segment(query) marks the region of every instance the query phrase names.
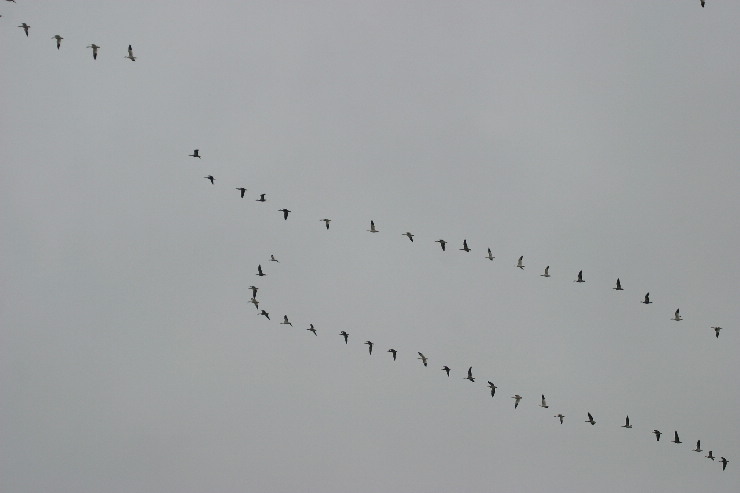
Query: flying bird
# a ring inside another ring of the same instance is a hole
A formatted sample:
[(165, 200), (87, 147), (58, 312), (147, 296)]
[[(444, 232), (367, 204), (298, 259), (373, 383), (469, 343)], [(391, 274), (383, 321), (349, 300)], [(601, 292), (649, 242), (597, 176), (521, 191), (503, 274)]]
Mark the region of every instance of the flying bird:
[(695, 449), (693, 449), (693, 451), (698, 452), (702, 452), (702, 451), (700, 447), (700, 440), (697, 440), (697, 444)]
[(587, 413), (588, 417), (588, 420), (584, 421), (586, 422), (592, 424), (590, 425), (595, 425), (596, 423), (593, 418), (590, 412)]
[(373, 344), (371, 341), (365, 341), (364, 345), (365, 344), (368, 345), (369, 352), (370, 356), (372, 354)]
[(620, 279), (618, 278), (616, 282), (616, 287), (612, 289), (614, 290), (623, 290)]
[(254, 304), (255, 308), (258, 309), (259, 309), (259, 301), (254, 297), (253, 296), (250, 300), (250, 303)]
[(282, 323), (281, 321), (281, 324), (288, 325), (290, 325), (292, 328), (292, 324), (289, 320), (287, 315), (284, 315), (284, 319)]
[(420, 352), (418, 352), (419, 356), (420, 357), (416, 359), (420, 359), (425, 367), (427, 366), (427, 362), (428, 358)]
[(475, 382), (475, 380), (472, 374), (472, 366), (468, 368), (467, 376), (463, 378), (466, 379), (472, 382)]
[(682, 443), (679, 439), (679, 437), (677, 431), (674, 431), (674, 440), (671, 442), (678, 444)]
[(632, 425), (630, 425), (629, 415), (628, 417), (627, 415), (625, 425), (620, 426), (622, 427), (627, 428), (632, 428)]
[(641, 302), (644, 304), (651, 304), (652, 302), (650, 301), (649, 292), (645, 294), (644, 301)]
[(438, 239), (440, 240), (435, 240), (435, 242), (440, 243), (440, 244), (442, 251), (445, 251), (446, 249), (446, 241), (442, 239)]
[(257, 292), (259, 288), (255, 286), (251, 286), (248, 288), (252, 290), (252, 295), (255, 299), (257, 295)]
[(375, 228), (374, 222), (375, 221), (371, 220), (370, 225), (370, 229), (366, 231), (372, 232), (370, 233), (376, 233), (380, 231)]
[(28, 38), (29, 33), (28, 33), (31, 26), (29, 25), (25, 22), (24, 22), (19, 26), (17, 27), (22, 28), (23, 28), (26, 35)]
[(543, 408), (547, 408), (550, 407), (546, 404), (546, 400), (544, 394), (542, 394), (541, 397), (541, 402), (539, 406)]
[(213, 186), (215, 179), (212, 175), (209, 175), (205, 177), (204, 178), (209, 180)]
[(310, 324), (310, 327), (307, 329), (305, 330), (310, 331), (316, 336), (317, 336), (317, 332), (313, 324)]
[(488, 255), (485, 257), (483, 258), (486, 258), (492, 261), (495, 257), (492, 254), (492, 252), (490, 248), (488, 248), (487, 251), (488, 251)]
[(260, 315), (266, 316), (265, 317), (269, 320), (270, 320), (269, 313), (262, 309), (260, 313)]
[(325, 222), (325, 226), (328, 231), (330, 227), (330, 225), (331, 219), (324, 218), (324, 219), (319, 220)]
[(511, 397), (515, 399), (515, 404), (514, 408), (516, 409), (518, 407), (519, 403), (522, 398), (523, 397), (518, 394), (515, 394), (517, 395)]
[(656, 436), (656, 441), (660, 441), (660, 438), (662, 434), (659, 430), (655, 429), (652, 433)]
[(257, 275), (260, 276), (265, 276), (267, 275), (263, 273), (261, 266), (261, 265), (262, 264), (258, 265), (258, 271)]
[(288, 216), (291, 211), (287, 209), (284, 208), (277, 211), (283, 212), (284, 220), (287, 220)]
[(679, 309), (677, 309), (674, 314), (674, 317), (670, 320), (679, 321), (683, 320), (679, 313)]
[(262, 193), (264, 194), (260, 194), (260, 198), (258, 199), (255, 200), (261, 202), (266, 202), (265, 196), (266, 194)]
[(93, 57), (95, 61), (97, 58), (97, 51), (101, 47), (93, 43), (93, 44), (90, 45), (86, 47), (88, 48), (92, 48), (93, 52)]
[(129, 43), (128, 48), (128, 55), (124, 57), (130, 59), (131, 61), (135, 61), (136, 59), (136, 58), (133, 54), (132, 46)]
[(559, 413), (560, 414), (553, 416), (560, 419), (560, 424), (563, 424), (563, 420), (565, 416), (563, 414)]
[(340, 335), (343, 336), (344, 340), (345, 340), (345, 344), (349, 343), (348, 342), (348, 336), (349, 334), (345, 331), (344, 330), (340, 332)]
[(243, 199), (247, 190), (246, 188), (242, 187), (236, 187), (235, 189), (239, 190), (240, 191), (240, 195), (242, 199)]
[(405, 233), (401, 235), (403, 236), (407, 236), (411, 242), (415, 241), (413, 239), (414, 235), (412, 233), (408, 232)]
[(199, 153), (199, 149), (194, 149), (193, 154), (189, 155), (191, 157), (198, 158), (200, 159), (201, 157)]
[(442, 370), (446, 372), (447, 376), (448, 377), (449, 377), (450, 371), (451, 369), (447, 366), (446, 365), (442, 367)]
[(460, 249), (459, 250), (467, 252), (469, 252), (471, 251), (468, 246), (467, 244), (467, 240), (465, 238), (463, 242), (463, 247)]
[[(705, 0), (700, 0), (700, 4), (703, 9), (705, 6)], [(15, 0), (11, 0), (13, 1)]]
[(397, 350), (396, 350), (392, 348), (387, 351), (388, 352), (392, 353), (393, 358), (394, 362), (396, 360)]
[(715, 460), (715, 456), (713, 456), (713, 452), (710, 450), (707, 456), (704, 457), (708, 458), (713, 461)]
[(546, 266), (544, 273), (539, 276), (546, 277), (550, 277), (549, 272), (549, 266)]
[(279, 260), (275, 258), (275, 256), (271, 254), (270, 257), (270, 261), (277, 262), (279, 263)]
[(717, 338), (719, 337), (720, 330), (722, 330), (722, 327), (710, 327), (715, 330), (716, 339)]
[(720, 461), (722, 462), (722, 470), (724, 471), (726, 468), (726, 466), (729, 461), (724, 457), (720, 457)]
[(490, 390), (491, 396), (492, 397), (494, 397), (497, 387), (498, 388), (493, 382), (489, 381), (488, 382), (488, 386)]
[(524, 269), (525, 266), (523, 264), (523, 256), (520, 256), (517, 263), (517, 267), (521, 269)]
[(57, 34), (50, 39), (56, 39), (56, 44), (58, 51), (60, 48), (61, 44), (61, 40), (64, 39), (63, 37)]
[(576, 282), (580, 283), (585, 282), (583, 279), (582, 273), (582, 269), (578, 274), (577, 280), (574, 280), (574, 282)]

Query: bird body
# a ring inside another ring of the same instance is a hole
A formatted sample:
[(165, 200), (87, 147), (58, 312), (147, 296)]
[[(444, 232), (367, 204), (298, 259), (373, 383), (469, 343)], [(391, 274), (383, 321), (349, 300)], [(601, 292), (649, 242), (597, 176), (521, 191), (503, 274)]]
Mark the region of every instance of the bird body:
[(641, 302), (644, 304), (651, 304), (652, 302), (651, 303), (649, 293), (650, 292), (646, 293), (643, 301)]
[(370, 225), (371, 225), (369, 230), (366, 230), (372, 233), (376, 233), (380, 231), (375, 228), (374, 222), (375, 221), (371, 220)]
[(97, 58), (97, 51), (101, 47), (93, 43), (93, 44), (90, 45), (86, 47), (88, 48), (92, 48), (93, 52), (93, 57), (95, 61)]
[(659, 430), (655, 429), (652, 433), (656, 436), (656, 441), (660, 441), (660, 438), (662, 434)]
[(447, 365), (446, 367), (446, 365), (442, 367), (442, 370), (446, 372), (448, 378), (451, 370)]
[[(520, 256), (517, 263), (517, 267), (521, 269), (524, 269), (525, 266), (523, 264), (523, 256)], [(550, 276), (545, 276), (548, 277)]]
[(715, 456), (713, 456), (713, 452), (710, 450), (707, 456), (704, 457), (708, 458), (713, 461), (715, 460)]
[(215, 179), (212, 175), (209, 175), (205, 177), (204, 178), (209, 180), (213, 186)]
[(464, 378), (472, 382), (475, 382), (475, 379), (472, 374), (472, 366), (468, 368), (467, 376)]
[(310, 331), (316, 336), (317, 336), (317, 332), (313, 324), (310, 324), (310, 327), (307, 329), (305, 330)]
[(258, 271), (257, 275), (260, 276), (266, 276), (266, 275), (262, 270), (261, 265), (262, 264), (258, 265)]
[(679, 313), (679, 309), (677, 309), (674, 314), (674, 316), (671, 320), (675, 321), (679, 321), (683, 320)]
[(617, 278), (616, 285), (616, 287), (612, 289), (617, 290), (623, 290), (622, 285), (621, 287), (621, 282), (619, 278)]
[(584, 421), (586, 422), (592, 424), (590, 425), (595, 425), (596, 423), (593, 418), (590, 412), (587, 413), (588, 417), (588, 420)]
[(440, 240), (435, 240), (435, 242), (440, 243), (440, 244), (442, 251), (445, 251), (446, 249), (446, 241), (442, 239), (438, 239)]
[(388, 352), (392, 353), (393, 359), (395, 362), (397, 354), (397, 350), (396, 350), (392, 348), (387, 351)]
[(546, 277), (550, 277), (549, 272), (549, 266), (546, 266), (544, 273), (539, 276)]
[(292, 324), (289, 320), (287, 315), (284, 315), (284, 319), (282, 323), (281, 321), (281, 324), (288, 325), (290, 325), (292, 328)]
[(255, 308), (258, 309), (259, 309), (259, 302), (256, 298), (252, 297), (250, 300), (250, 303), (254, 304)]
[(729, 461), (724, 457), (720, 457), (720, 462), (722, 462), (722, 470), (724, 471), (726, 468), (726, 466)]
[(345, 344), (349, 343), (348, 342), (348, 336), (349, 334), (345, 331), (344, 330), (340, 332), (340, 335), (342, 335), (345, 341)]
[(405, 233), (401, 235), (403, 236), (407, 236), (411, 242), (415, 241), (413, 239), (414, 235), (412, 233), (408, 232)]
[(249, 289), (252, 290), (252, 295), (255, 299), (257, 295), (257, 292), (259, 288), (255, 286), (250, 286)]
[(201, 156), (199, 154), (199, 149), (194, 149), (193, 154), (189, 155), (190, 157), (199, 158), (200, 160)]
[(54, 35), (51, 39), (56, 39), (56, 44), (58, 51), (60, 48), (61, 44), (61, 40), (64, 39), (63, 37), (57, 34), (58, 35)]
[(369, 354), (371, 355), (372, 354), (373, 344), (371, 341), (365, 341), (364, 345), (365, 344), (368, 345)]
[(583, 279), (583, 270), (579, 271), (577, 278), (574, 282), (576, 282), (580, 283), (585, 282)]
[(549, 407), (546, 402), (546, 400), (544, 394), (542, 394), (541, 397), (541, 402), (539, 406), (543, 408), (547, 408)]
[(716, 339), (717, 338), (719, 337), (719, 334), (722, 329), (722, 327), (710, 327), (715, 330)]
[(511, 397), (514, 399), (515, 399), (515, 404), (514, 408), (516, 409), (518, 407), (519, 403), (522, 398), (523, 397), (518, 394), (515, 395)]
[(622, 427), (627, 428), (632, 428), (632, 425), (630, 423), (629, 416), (627, 416), (626, 419), (625, 425), (620, 426)]
[(260, 313), (260, 315), (266, 316), (265, 317), (269, 320), (270, 320), (269, 313), (262, 309)]
[(467, 244), (467, 240), (465, 238), (463, 242), (463, 247), (459, 250), (463, 251), (467, 252), (466, 253), (471, 251)]
[(255, 200), (261, 202), (266, 202), (265, 194), (263, 193), (264, 194), (260, 194), (260, 198), (258, 199)]
[(245, 187), (236, 187), (235, 189), (239, 190), (240, 192), (240, 197), (243, 199), (247, 190)]
[(564, 416), (563, 414), (559, 413), (560, 414), (553, 416), (560, 419), (560, 424), (563, 424)]
[(26, 36), (28, 37), (29, 35), (29, 30), (31, 26), (29, 25), (25, 22), (24, 22), (19, 26), (17, 27), (22, 28), (23, 28)]
[(490, 390), (491, 396), (492, 397), (494, 397), (497, 387), (498, 388), (493, 382), (489, 381), (488, 382), (488, 386)]
[(490, 248), (487, 249), (488, 254), (485, 258), (486, 258), (492, 261), (495, 257), (492, 254), (492, 252)]
[(330, 227), (330, 225), (331, 219), (326, 218), (319, 220), (325, 222), (325, 226), (328, 231)]
[(427, 365), (428, 358), (420, 352), (418, 352), (419, 356), (417, 359), (421, 360), (424, 366), (426, 367)]
[(700, 447), (700, 440), (697, 440), (696, 448), (694, 449), (693, 450), (693, 451), (698, 452), (702, 452), (702, 451)]
[(287, 220), (288, 216), (291, 211), (287, 209), (284, 208), (277, 211), (283, 212), (284, 220)]
[(678, 444), (682, 443), (679, 438), (677, 431), (674, 431), (674, 440), (671, 442)]
[(270, 256), (270, 258), (271, 256), (270, 261), (277, 262), (279, 263), (279, 260), (275, 258), (275, 256), (271, 254)]
[(129, 44), (128, 47), (128, 55), (124, 57), (130, 59), (131, 61), (135, 61), (136, 59), (136, 58), (133, 54), (132, 45)]

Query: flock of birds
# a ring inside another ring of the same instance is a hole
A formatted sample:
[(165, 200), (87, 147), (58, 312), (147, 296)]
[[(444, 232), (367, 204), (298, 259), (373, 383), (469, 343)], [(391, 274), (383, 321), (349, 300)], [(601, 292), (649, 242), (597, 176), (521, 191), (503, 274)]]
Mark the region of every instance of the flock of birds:
[[(259, 310), (258, 314), (270, 321), (270, 314), (264, 308), (260, 309), (260, 302), (257, 298), (258, 287), (253, 285), (248, 288), (252, 291), (250, 302)], [(498, 386), (488, 379), (487, 388), (491, 397), (495, 397)], [(476, 379), (473, 375), (473, 367), (469, 366), (463, 379), (474, 383)], [(421, 352), (417, 352), (418, 358), (424, 367), (428, 367), (429, 358)], [(93, 60), (97, 60), (99, 45), (92, 43), (86, 47), (92, 49)], [(443, 239), (438, 239), (433, 241), (438, 244), (443, 252), (447, 251), (447, 246), (449, 242)], [(523, 398), (519, 393), (510, 397), (514, 400), (513, 408), (517, 409)], [(545, 395), (541, 394), (538, 406), (545, 409), (549, 408)], [(61, 43), (64, 38), (57, 33), (50, 39), (54, 39), (58, 50), (61, 48)], [(136, 61), (132, 47), (129, 43), (125, 58)], [(459, 250), (468, 253), (472, 251), (468, 244), (467, 239), (463, 239), (462, 246)], [(368, 353), (372, 356), (375, 343), (367, 339), (363, 344), (368, 346)], [(523, 271), (525, 269), (523, 254), (517, 260), (515, 266)], [(585, 422), (593, 426), (596, 422), (591, 412), (587, 412)], [(349, 333), (343, 329), (339, 334), (347, 346), (349, 342)], [(374, 220), (370, 220), (370, 228), (366, 230), (371, 233), (381, 232), (376, 226)], [(31, 26), (24, 21), (19, 27), (23, 29), (24, 33), (28, 37)], [(278, 209), (281, 214), (286, 221), (292, 211), (286, 208)], [(329, 231), (332, 218), (323, 218), (318, 221), (324, 223), (325, 229)], [(586, 282), (581, 269), (573, 282), (580, 283)], [(397, 358), (398, 350), (389, 347), (386, 352), (390, 353), (394, 362)], [(483, 258), (492, 261), (496, 258), (489, 246), (487, 253)], [(241, 199), (245, 198), (247, 187), (236, 187)], [(449, 379), (452, 370), (449, 366), (445, 365), (440, 368)], [(549, 264), (539, 276), (547, 278), (551, 277)], [(640, 303), (647, 304), (653, 304), (648, 291)], [(669, 320), (682, 321), (680, 310), (676, 309), (673, 317)], [(415, 234), (408, 231), (400, 235), (407, 237), (409, 241), (414, 242)], [(617, 278), (613, 290), (623, 291), (621, 280)], [(625, 424), (620, 427), (627, 429), (632, 429), (629, 416), (625, 416)], [(318, 331), (312, 323), (306, 330), (318, 337)], [(281, 325), (293, 326), (288, 316), (284, 315)], [(194, 149), (190, 157), (201, 159), (200, 149)], [(266, 275), (260, 263), (257, 267), (257, 276), (262, 277)], [(719, 457), (724, 471), (730, 461), (724, 457)], [(565, 414), (559, 413), (553, 416), (558, 419), (561, 425), (564, 423)], [(659, 442), (663, 433), (655, 428), (652, 432)], [(260, 193), (257, 202), (267, 202), (266, 193)], [(681, 444), (678, 433), (674, 430), (674, 438), (671, 443)], [(697, 440), (696, 447), (693, 451), (698, 453), (703, 452), (701, 448), (701, 440)], [(216, 179), (212, 174), (204, 177), (214, 186)], [(713, 326), (715, 337), (718, 338), (722, 327)], [(705, 457), (713, 461), (716, 459), (711, 449)], [(270, 255), (270, 262), (280, 262), (274, 255)], [(705, 7), (705, 0), (700, 0), (701, 7)], [(6, 0), (15, 4), (15, 0)]]
[[(250, 286), (251, 296), (249, 303), (253, 304), (258, 311), (258, 315), (270, 320), (270, 313), (260, 306), (261, 302), (257, 298), (259, 287), (254, 285)], [(492, 380), (487, 380), (487, 389), (493, 398), (496, 394), (497, 386)], [(429, 357), (421, 352), (417, 352), (417, 358), (424, 367), (428, 367)], [(473, 368), (471, 365), (462, 379), (475, 382), (476, 378), (473, 374)], [(375, 234), (381, 232), (376, 225), (374, 220), (370, 220), (370, 227), (366, 231)], [(462, 240), (462, 247), (458, 250), (468, 253), (472, 251), (466, 238)], [(518, 393), (510, 397), (514, 400), (514, 409), (518, 408), (523, 396)], [(442, 239), (438, 239), (433, 242), (438, 243), (442, 251), (446, 253), (448, 241)], [(549, 408), (545, 395), (541, 394), (538, 406), (545, 409)], [(525, 267), (523, 255), (518, 257), (515, 267), (524, 271)], [(578, 283), (586, 283), (582, 269), (572, 282)], [(241, 199), (246, 198), (247, 187), (235, 187)], [(367, 346), (369, 355), (373, 355), (374, 341), (366, 340), (363, 344)], [(261, 278), (267, 275), (262, 265), (258, 263), (256, 275)], [(596, 422), (591, 412), (587, 412), (585, 422), (595, 426)], [(339, 334), (348, 346), (350, 333), (343, 329)], [(416, 235), (408, 231), (400, 234), (413, 243)], [(276, 210), (281, 212), (284, 220), (288, 220), (289, 215), (292, 211), (286, 208)], [(613, 290), (624, 291), (621, 280), (617, 277)], [(318, 330), (311, 322), (306, 330), (318, 337)], [(680, 310), (676, 309), (673, 316), (670, 320), (677, 321), (682, 321)], [(294, 327), (287, 314), (283, 316), (281, 324)], [(390, 353), (394, 362), (397, 358), (398, 350), (390, 347), (386, 352)], [(332, 219), (323, 218), (318, 220), (324, 223), (325, 230), (329, 230)], [(487, 254), (483, 258), (492, 261), (496, 258), (493, 254), (491, 248), (487, 248)], [(551, 277), (549, 264), (539, 276), (547, 278)], [(640, 302), (647, 305), (652, 303), (649, 291)], [(629, 416), (625, 416), (625, 424), (620, 427), (627, 429), (632, 429)], [(203, 159), (199, 149), (194, 149), (190, 157)], [(449, 378), (452, 370), (449, 366), (445, 365), (440, 368)], [(565, 416), (562, 412), (553, 416), (563, 425)], [(723, 472), (730, 461), (724, 457), (720, 457)], [(698, 453), (703, 452), (701, 448), (701, 440), (697, 440), (696, 448), (691, 450)], [(260, 193), (257, 202), (267, 202), (266, 193)], [(659, 442), (662, 432), (656, 429), (651, 432)], [(212, 174), (204, 177), (214, 186), (216, 180)], [(680, 444), (678, 432), (674, 430), (674, 439), (672, 443)], [(716, 459), (711, 449), (705, 457), (713, 461)], [(719, 337), (721, 327), (713, 326), (715, 337)], [(280, 261), (271, 253), (269, 261), (274, 262)]]

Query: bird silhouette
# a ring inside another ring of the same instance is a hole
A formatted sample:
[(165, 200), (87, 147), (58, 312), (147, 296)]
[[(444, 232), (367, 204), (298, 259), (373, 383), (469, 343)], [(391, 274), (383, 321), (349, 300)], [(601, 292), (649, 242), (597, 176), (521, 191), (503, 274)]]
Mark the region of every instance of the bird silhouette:
[(719, 334), (722, 329), (722, 327), (710, 327), (715, 330), (716, 339), (717, 338), (719, 337)]
[(279, 263), (279, 260), (275, 258), (275, 256), (271, 254), (270, 257), (270, 261), (277, 262)]
[(542, 274), (539, 276), (546, 277), (550, 277), (549, 270), (549, 266), (546, 266), (546, 267), (543, 274)]
[(465, 238), (463, 242), (463, 247), (460, 249), (459, 250), (467, 252), (470, 252), (471, 250), (468, 246), (467, 241)]
[(29, 30), (31, 26), (24, 22), (19, 26), (17, 27), (22, 28), (23, 28), (26, 36), (28, 37), (29, 35)]
[[(520, 256), (517, 263), (517, 267), (521, 269), (524, 269), (525, 266), (523, 264), (523, 256)], [(549, 277), (548, 275), (547, 277)]]
[(596, 423), (592, 416), (590, 412), (587, 413), (588, 417), (588, 420), (584, 421), (591, 424), (592, 426), (596, 424)]
[(498, 388), (493, 382), (489, 381), (488, 382), (488, 386), (490, 390), (491, 397), (494, 397), (495, 395), (496, 389)]
[(447, 366), (446, 365), (442, 367), (442, 370), (446, 372), (447, 376), (448, 377), (449, 377), (450, 371), (451, 369)]
[(199, 149), (194, 149), (193, 154), (189, 155), (191, 157), (198, 158), (200, 159), (201, 157), (199, 153)]
[(128, 55), (124, 57), (130, 59), (131, 61), (135, 61), (136, 59), (136, 58), (133, 54), (132, 45), (129, 44), (128, 47)]
[(287, 315), (284, 315), (284, 319), (282, 323), (281, 321), (281, 324), (288, 325), (290, 325), (292, 328), (292, 324), (289, 320)]
[(467, 376), (463, 378), (466, 379), (472, 382), (475, 382), (475, 379), (472, 374), (472, 366), (468, 368)]
[(559, 418), (560, 422), (560, 424), (563, 424), (563, 421), (565, 416), (561, 413), (558, 414), (553, 417)]
[(330, 225), (331, 219), (324, 218), (324, 219), (319, 220), (325, 222), (325, 226), (328, 231), (330, 227)]
[(376, 233), (380, 231), (375, 228), (374, 222), (375, 221), (371, 220), (370, 225), (371, 225), (369, 230), (366, 230), (372, 233)]
[(258, 199), (255, 200), (261, 202), (266, 202), (265, 194), (263, 193), (264, 194), (260, 194), (260, 198)]
[(257, 275), (260, 276), (266, 276), (266, 275), (262, 270), (261, 265), (262, 264), (258, 265), (258, 271)]
[(368, 345), (369, 354), (371, 355), (372, 354), (373, 344), (371, 341), (365, 341), (364, 345), (365, 344)]
[(582, 270), (578, 272), (577, 280), (574, 280), (574, 282), (576, 282), (580, 283), (585, 282), (583, 279), (583, 272)]
[(392, 353), (393, 358), (394, 362), (396, 359), (397, 351), (395, 349), (392, 348), (387, 351), (388, 352)]
[(715, 456), (713, 456), (713, 452), (710, 450), (707, 456), (704, 457), (708, 458), (713, 461), (715, 460)]
[(215, 179), (212, 175), (209, 175), (205, 177), (204, 178), (209, 180), (213, 186)]
[(722, 462), (722, 470), (724, 471), (726, 468), (727, 464), (729, 461), (724, 457), (720, 457), (720, 461)]
[(257, 292), (259, 288), (255, 286), (250, 286), (249, 289), (252, 290), (252, 297), (256, 298), (257, 294)]
[(240, 197), (243, 199), (247, 190), (246, 188), (242, 187), (236, 187), (235, 189), (239, 190), (240, 192)]
[(446, 241), (442, 239), (438, 239), (440, 240), (435, 240), (435, 242), (440, 243), (440, 244), (442, 251), (445, 251), (446, 249)]
[(626, 420), (625, 425), (620, 426), (622, 427), (627, 428), (632, 428), (632, 424), (631, 426), (630, 423), (629, 416), (626, 416)]
[(697, 440), (696, 448), (694, 449), (693, 450), (693, 451), (698, 452), (702, 452), (702, 451), (700, 447), (700, 440)]
[(514, 407), (515, 409), (518, 407), (519, 403), (522, 398), (523, 397), (518, 394), (515, 395), (511, 397), (514, 399), (515, 399), (515, 403)]
[(317, 332), (313, 324), (310, 324), (310, 327), (307, 329), (305, 330), (310, 331), (316, 336), (317, 336)]
[(490, 248), (487, 249), (488, 254), (485, 258), (486, 258), (492, 261), (495, 257), (492, 254), (492, 252)]
[(412, 233), (408, 232), (405, 233), (401, 235), (403, 236), (407, 236), (411, 242), (415, 241), (413, 239), (414, 235)]
[(270, 320), (269, 313), (262, 309), (260, 313), (260, 315), (266, 316), (265, 317), (269, 320)]
[(63, 37), (57, 34), (58, 35), (54, 35), (51, 39), (56, 39), (56, 44), (58, 51), (60, 48), (61, 44), (61, 40), (64, 39)]
[(619, 278), (617, 278), (616, 285), (617, 286), (611, 289), (616, 290), (623, 290), (622, 285), (621, 287), (621, 282)]
[(340, 333), (343, 337), (346, 345), (348, 342), (348, 336), (349, 334), (345, 331), (341, 331)]
[(683, 320), (679, 313), (679, 309), (677, 309), (674, 314), (674, 317), (670, 319), (672, 320), (675, 321), (681, 321)]
[(677, 431), (674, 431), (674, 440), (671, 442), (678, 444), (682, 443), (679, 438)]
[(91, 48), (93, 51), (93, 57), (95, 61), (97, 58), (97, 53), (99, 48), (100, 50), (100, 46), (97, 45), (93, 43), (93, 44), (87, 46), (87, 48)]
[(650, 292), (646, 293), (643, 301), (641, 302), (644, 304), (651, 304), (652, 302), (651, 303), (649, 293)]
[(549, 407), (546, 402), (546, 400), (544, 394), (542, 394), (541, 397), (541, 403), (538, 405), (543, 408), (547, 408)]
[(417, 359), (421, 360), (424, 366), (426, 367), (427, 365), (428, 358), (420, 352), (418, 352), (419, 356)]
[(250, 303), (254, 304), (255, 308), (258, 309), (259, 309), (259, 301), (254, 297), (253, 296), (250, 300)]
[(655, 429), (652, 433), (656, 436), (656, 441), (660, 441), (660, 438), (662, 434), (659, 430)]
[(288, 216), (291, 211), (285, 208), (278, 211), (283, 212), (284, 220), (287, 220)]

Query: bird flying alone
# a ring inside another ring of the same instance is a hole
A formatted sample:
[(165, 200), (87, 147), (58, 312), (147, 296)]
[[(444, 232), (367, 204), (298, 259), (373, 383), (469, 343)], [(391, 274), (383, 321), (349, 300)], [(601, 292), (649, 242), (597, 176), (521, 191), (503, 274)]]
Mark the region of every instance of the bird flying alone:
[(365, 344), (368, 345), (369, 354), (371, 355), (372, 354), (373, 344), (371, 341), (365, 341), (364, 345)]
[(722, 327), (712, 327), (710, 328), (714, 329), (716, 337), (717, 339), (719, 336), (719, 334), (722, 329)]
[(715, 456), (713, 456), (713, 452), (710, 450), (707, 456), (704, 457), (708, 458), (713, 461), (715, 460)]
[(279, 261), (275, 256), (271, 254), (270, 257), (270, 261), (277, 262), (279, 263)]
[(467, 244), (467, 240), (465, 238), (463, 242), (463, 247), (460, 249), (458, 250), (465, 251), (466, 253), (471, 251)]
[(518, 394), (514, 395), (516, 396), (512, 396), (513, 399), (515, 399), (515, 403), (514, 407), (515, 409), (518, 407), (519, 403), (522, 398), (523, 397)]
[(650, 296), (649, 292), (645, 294), (644, 299), (642, 302), (644, 304), (649, 304), (653, 303), (650, 300)]
[(543, 274), (542, 274), (539, 276), (546, 277), (550, 277), (549, 270), (549, 266), (546, 266), (546, 267)]
[(194, 149), (193, 154), (189, 155), (191, 157), (198, 158), (200, 159), (201, 157), (199, 153), (199, 149)]
[(291, 211), (287, 209), (284, 208), (277, 211), (283, 212), (284, 220), (287, 220), (288, 216)]
[(622, 285), (621, 287), (621, 282), (619, 278), (617, 278), (616, 285), (617, 286), (612, 289), (615, 290), (623, 290)]
[(576, 282), (581, 283), (586, 281), (583, 280), (583, 276), (582, 271), (583, 270), (579, 271), (577, 278), (578, 279), (573, 281)]
[(412, 233), (408, 232), (405, 233), (401, 235), (403, 236), (407, 236), (411, 242), (415, 241), (413, 239), (414, 235)]
[(56, 39), (56, 44), (58, 51), (60, 48), (61, 44), (61, 40), (64, 39), (63, 37), (57, 34), (58, 35), (54, 35), (51, 39)]
[(485, 258), (486, 258), (492, 261), (495, 257), (492, 254), (492, 252), (490, 248), (487, 249), (488, 254)]
[(31, 26), (29, 25), (25, 22), (24, 22), (19, 26), (17, 27), (22, 28), (23, 28), (26, 36), (28, 37), (29, 35), (29, 30)]
[(93, 57), (95, 61), (97, 58), (97, 51), (101, 47), (93, 43), (93, 44), (90, 45), (86, 47), (88, 48), (92, 48), (93, 52)]
[(255, 200), (261, 202), (266, 202), (265, 194), (260, 194), (260, 198), (258, 199)]
[(438, 239), (440, 240), (435, 240), (435, 242), (440, 243), (440, 244), (442, 251), (445, 251), (446, 249), (446, 241), (442, 239)]
[(249, 289), (252, 290), (252, 295), (255, 299), (257, 295), (257, 292), (259, 288), (255, 286), (250, 286)]
[(693, 451), (698, 452), (702, 452), (702, 451), (700, 447), (700, 440), (697, 440), (696, 448), (694, 449), (693, 450)]
[(348, 336), (349, 334), (345, 331), (344, 330), (340, 332), (340, 335), (343, 336), (346, 345), (348, 342)]
[(544, 394), (542, 394), (541, 397), (541, 402), (539, 406), (543, 408), (547, 408), (550, 407), (546, 404), (546, 400)]
[(724, 457), (720, 457), (720, 462), (722, 462), (722, 470), (724, 471), (726, 468), (726, 466), (729, 461)]
[(595, 425), (596, 423), (593, 418), (590, 412), (587, 413), (588, 419), (588, 420), (584, 421), (591, 424), (591, 425)]
[(387, 351), (388, 352), (392, 353), (393, 360), (395, 361), (396, 359), (397, 354), (397, 350), (396, 350), (392, 348)]
[(682, 443), (679, 438), (677, 431), (674, 431), (674, 440), (671, 442), (678, 444)]
[(418, 352), (419, 356), (417, 359), (421, 360), (424, 366), (426, 367), (427, 365), (428, 358), (420, 352)]
[(475, 379), (472, 374), (472, 366), (468, 368), (467, 376), (464, 378), (472, 382), (475, 382)]
[(205, 176), (204, 178), (209, 180), (213, 186), (215, 179), (212, 175), (207, 175), (209, 176)]
[[(517, 267), (521, 269), (524, 269), (525, 266), (523, 264), (523, 256), (520, 256), (517, 263)], [(550, 276), (545, 276), (548, 277)]]
[(560, 424), (563, 424), (563, 421), (565, 416), (563, 414), (559, 413), (560, 414), (553, 416), (560, 419)]
[(316, 336), (317, 336), (317, 332), (313, 324), (310, 324), (310, 327), (307, 329), (305, 330), (310, 331)]
[(243, 199), (247, 190), (246, 188), (242, 187), (236, 187), (235, 189), (240, 191), (240, 195), (242, 199)]
[(284, 319), (282, 323), (281, 321), (281, 324), (288, 325), (290, 325), (292, 328), (292, 324), (289, 320), (287, 315), (284, 315)]
[(370, 229), (366, 231), (372, 232), (370, 233), (376, 233), (380, 231), (375, 228), (374, 222), (375, 221), (371, 220), (370, 225)]
[(656, 429), (652, 432), (656, 437), (656, 441), (660, 441), (660, 438), (662, 434), (663, 433)]
[(253, 296), (250, 300), (250, 303), (254, 304), (255, 308), (258, 309), (259, 309), (259, 301), (254, 297)]
[(262, 270), (261, 265), (262, 264), (258, 265), (258, 270), (257, 275), (260, 276), (266, 276), (266, 275)]
[(679, 321), (683, 320), (679, 313), (679, 309), (677, 309), (674, 314), (674, 316), (671, 320), (675, 321)]
[(262, 309), (260, 313), (260, 315), (266, 316), (265, 317), (269, 320), (270, 320), (269, 313)]
[(319, 220), (325, 222), (325, 226), (328, 231), (330, 227), (330, 225), (331, 219), (326, 218)]
[(493, 382), (489, 381), (488, 382), (488, 386), (490, 390), (491, 396), (492, 397), (496, 396), (495, 395), (496, 389), (498, 388)]
[(124, 57), (130, 59), (131, 61), (135, 61), (136, 59), (136, 58), (133, 54), (132, 45), (129, 44), (128, 47), (128, 55)]
[(447, 365), (446, 367), (446, 365), (442, 367), (442, 370), (446, 372), (448, 378), (451, 370)]
[(632, 428), (632, 424), (631, 426), (630, 423), (629, 416), (626, 416), (626, 420), (625, 425), (620, 426), (622, 427), (627, 428)]

